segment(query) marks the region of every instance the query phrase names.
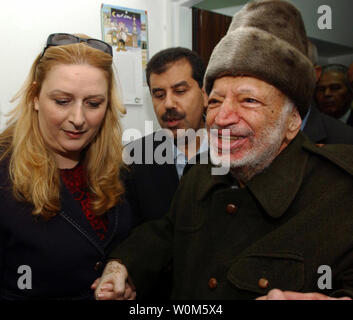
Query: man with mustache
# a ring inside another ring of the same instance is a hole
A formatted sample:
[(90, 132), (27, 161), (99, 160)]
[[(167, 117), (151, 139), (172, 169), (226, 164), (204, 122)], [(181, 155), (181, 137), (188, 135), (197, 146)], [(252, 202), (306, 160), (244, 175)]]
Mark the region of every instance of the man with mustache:
[[(198, 153), (206, 151), (208, 147), (207, 140), (199, 136), (192, 139), (182, 131), (190, 129), (195, 132), (205, 127), (205, 112), (207, 105), (202, 88), (202, 84), (205, 68), (201, 58), (194, 52), (186, 48), (176, 47), (163, 50), (154, 55), (147, 64), (146, 76), (152, 99), (155, 114), (163, 131), (149, 135), (128, 145), (128, 149), (134, 152), (142, 152), (142, 163), (132, 163), (126, 183), (127, 193), (136, 218), (136, 224), (159, 218), (166, 214), (187, 162)], [(164, 149), (165, 159), (157, 159), (160, 153), (155, 151), (167, 145), (172, 147)], [(154, 155), (151, 163), (148, 158), (147, 151)], [(153, 188), (149, 185), (153, 180)]]
[[(353, 297), (353, 147), (349, 145), (315, 145), (299, 131), (311, 100), (316, 81), (313, 66), (307, 56), (307, 38), (300, 12), (290, 3), (279, 0), (264, 0), (247, 3), (234, 17), (227, 34), (214, 49), (204, 77), (204, 86), (208, 95), (207, 126), (210, 130), (211, 164), (193, 166), (180, 184), (169, 212), (164, 218), (141, 226), (123, 243), (114, 249), (109, 262), (96, 291), (97, 299), (117, 299), (129, 295), (129, 285), (125, 291), (125, 284), (129, 282), (135, 284), (137, 294), (153, 287), (159, 270), (172, 258), (174, 277), (172, 299), (328, 299)], [(231, 168), (228, 175), (212, 175), (212, 168), (223, 164)]]
[[(147, 64), (146, 76), (151, 95), (155, 113), (163, 132), (154, 133), (131, 143), (126, 147), (135, 152), (142, 152), (142, 163), (132, 163), (126, 179), (126, 187), (127, 197), (133, 212), (136, 225), (160, 218), (167, 213), (175, 192), (178, 186), (187, 162), (197, 154), (208, 150), (207, 136), (202, 139), (202, 135), (195, 137), (186, 135), (181, 131), (191, 129), (194, 133), (205, 127), (204, 115), (207, 104), (204, 100), (202, 85), (205, 69), (202, 59), (194, 52), (186, 48), (177, 47), (163, 50), (154, 55)], [(165, 269), (160, 282), (160, 289), (156, 290), (153, 298), (168, 298), (168, 271)], [(165, 149), (165, 158), (170, 161), (164, 163), (162, 159), (158, 159), (159, 153), (155, 151), (161, 148)], [(147, 152), (153, 154), (152, 163), (148, 158)], [(165, 144), (171, 148), (164, 148)], [(162, 138), (157, 136), (162, 133)]]
[(348, 76), (348, 69), (346, 66), (337, 64), (323, 66), (321, 75), (316, 87), (315, 94), (315, 98), (318, 108), (321, 112), (340, 120), (348, 125), (353, 126), (353, 113), (351, 107), (353, 97), (353, 93)]

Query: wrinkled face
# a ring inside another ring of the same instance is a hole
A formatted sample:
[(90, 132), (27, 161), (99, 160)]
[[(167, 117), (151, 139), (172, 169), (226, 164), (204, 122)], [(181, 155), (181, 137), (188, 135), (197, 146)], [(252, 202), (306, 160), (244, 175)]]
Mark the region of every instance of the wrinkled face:
[(53, 67), (48, 73), (42, 84), (41, 90), (38, 97), (35, 98), (34, 108), (38, 113), (39, 125), (40, 131), (46, 144), (54, 153), (57, 160), (62, 157), (79, 160), (81, 152), (93, 139), (99, 130), (104, 118), (107, 107), (108, 99), (108, 84), (107, 79), (103, 71), (95, 67), (88, 65), (68, 65), (60, 64)]
[(150, 87), (154, 109), (160, 125), (163, 128), (171, 129), (175, 137), (178, 129), (194, 129), (195, 131), (204, 126), (204, 121), (202, 117), (205, 107), (203, 93), (197, 82), (192, 77), (192, 70), (191, 66), (187, 60), (183, 59), (171, 64), (169, 68), (161, 74), (151, 73), (150, 78)]
[[(209, 96), (209, 102), (207, 114), (207, 127), (211, 129), (211, 136), (210, 145), (214, 163), (222, 159), (229, 159), (231, 168), (244, 167), (256, 167), (273, 160), (276, 155), (285, 147), (287, 142), (294, 138), (300, 128), (301, 121), (298, 112), (289, 105), (282, 108), (287, 99), (284, 94), (274, 87), (263, 81), (250, 77), (226, 77), (217, 79)], [(227, 135), (225, 129), (229, 129), (230, 135)]]
[(349, 107), (351, 100), (351, 96), (345, 82), (345, 77), (343, 73), (334, 71), (329, 71), (322, 75), (317, 84), (315, 95), (316, 100), (318, 108), (320, 111), (333, 117), (338, 118), (342, 116), (346, 112)]

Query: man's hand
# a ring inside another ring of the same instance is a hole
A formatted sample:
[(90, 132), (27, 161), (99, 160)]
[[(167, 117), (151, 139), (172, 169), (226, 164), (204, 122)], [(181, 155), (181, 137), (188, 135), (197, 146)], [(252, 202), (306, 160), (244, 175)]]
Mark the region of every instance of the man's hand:
[(95, 296), (96, 300), (134, 300), (136, 297), (136, 293), (135, 288), (131, 281), (128, 281), (128, 273), (126, 267), (117, 261), (112, 260), (107, 264), (101, 277), (95, 280), (91, 287), (91, 289), (95, 290)]
[(267, 295), (266, 296), (262, 296), (256, 299), (257, 300), (352, 300), (351, 298), (347, 297), (336, 298), (330, 297), (320, 293), (304, 293), (289, 291), (282, 291), (278, 289), (274, 289), (270, 291), (269, 291)]

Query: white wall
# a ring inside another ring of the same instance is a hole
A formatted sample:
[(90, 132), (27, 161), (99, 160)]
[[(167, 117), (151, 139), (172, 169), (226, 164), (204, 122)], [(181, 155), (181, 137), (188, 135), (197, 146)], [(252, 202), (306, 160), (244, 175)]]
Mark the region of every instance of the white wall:
[(171, 7), (172, 15), (172, 46), (179, 46), (188, 48), (192, 50), (192, 9), (188, 7), (183, 6), (183, 4), (173, 2)]
[[(17, 0), (1, 2), (0, 13), (0, 32), (2, 36), (2, 43), (0, 53), (0, 69), (2, 77), (0, 88), (0, 131), (5, 125), (5, 114), (13, 108), (14, 104), (10, 104), (10, 100), (22, 85), (36, 56), (44, 47), (47, 36), (51, 33), (59, 32), (76, 33), (84, 33), (95, 38), (101, 38), (100, 8), (103, 1), (92, 0)], [(191, 34), (191, 15), (184, 14), (180, 16), (178, 6), (170, 0), (107, 0), (104, 4), (116, 5), (148, 11), (149, 57), (167, 47), (177, 45), (189, 46), (190, 41), (185, 38), (185, 34)], [(155, 129), (159, 127), (153, 111), (150, 95), (147, 87), (144, 87), (144, 106), (126, 106), (127, 114), (122, 120), (124, 128), (137, 128), (144, 133), (144, 120), (153, 120)], [(190, 9), (179, 8), (183, 11)], [(178, 35), (177, 40), (174, 35)], [(182, 43), (178, 41), (184, 39)]]

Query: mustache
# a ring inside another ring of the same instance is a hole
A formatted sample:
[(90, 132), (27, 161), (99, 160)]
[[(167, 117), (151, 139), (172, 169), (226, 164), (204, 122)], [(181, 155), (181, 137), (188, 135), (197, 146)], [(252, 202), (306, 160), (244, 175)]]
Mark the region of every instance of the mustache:
[(180, 120), (184, 118), (185, 118), (185, 113), (178, 112), (176, 109), (169, 109), (162, 115), (161, 119), (164, 121), (176, 120)]
[(230, 135), (237, 136), (251, 136), (253, 135), (253, 131), (248, 128), (240, 127), (237, 125), (232, 125), (223, 127), (215, 124), (214, 124), (210, 127), (211, 131), (212, 129), (218, 131), (218, 134), (222, 134), (222, 130), (226, 130), (227, 128), (230, 132)]

